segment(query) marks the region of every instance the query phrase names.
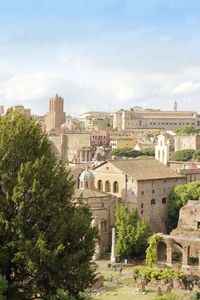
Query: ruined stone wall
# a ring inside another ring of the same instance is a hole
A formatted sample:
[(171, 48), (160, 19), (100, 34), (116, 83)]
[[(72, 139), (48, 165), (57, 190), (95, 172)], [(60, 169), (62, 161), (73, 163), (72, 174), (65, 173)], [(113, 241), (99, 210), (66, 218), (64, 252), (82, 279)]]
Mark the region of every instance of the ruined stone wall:
[(183, 150), (188, 149), (192, 149), (199, 150), (200, 148), (200, 135), (178, 135), (174, 137), (175, 145), (175, 151)]
[(90, 134), (76, 133), (78, 134), (68, 134), (66, 135), (67, 153), (67, 159), (69, 162), (72, 161), (73, 158), (76, 153), (77, 149), (79, 148), (86, 147), (90, 147)]

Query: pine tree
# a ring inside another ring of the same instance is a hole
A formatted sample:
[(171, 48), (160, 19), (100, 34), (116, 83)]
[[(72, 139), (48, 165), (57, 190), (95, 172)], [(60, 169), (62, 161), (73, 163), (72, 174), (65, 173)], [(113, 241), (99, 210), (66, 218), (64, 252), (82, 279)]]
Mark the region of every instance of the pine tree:
[(32, 299), (36, 294), (40, 294), (43, 299), (47, 299), (61, 288), (76, 296), (93, 282), (94, 276), (94, 270), (91, 261), (95, 246), (96, 230), (90, 226), (92, 219), (92, 215), (88, 206), (84, 205), (79, 201), (75, 204), (71, 199), (73, 193), (74, 183), (70, 174), (65, 168), (63, 163), (56, 164), (55, 157), (52, 152), (47, 138), (33, 118), (27, 118), (21, 113), (10, 113), (0, 119), (0, 270), (8, 282), (7, 299), (18, 299), (14, 296), (18, 292), (27, 299)]

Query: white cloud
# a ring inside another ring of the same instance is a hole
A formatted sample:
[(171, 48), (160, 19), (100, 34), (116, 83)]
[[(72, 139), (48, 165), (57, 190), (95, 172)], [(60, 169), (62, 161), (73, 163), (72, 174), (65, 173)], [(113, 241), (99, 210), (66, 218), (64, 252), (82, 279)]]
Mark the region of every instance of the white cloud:
[(0, 96), (4, 99), (8, 101), (14, 99), (23, 103), (27, 101), (25, 100), (30, 100), (43, 97), (44, 96), (49, 92), (49, 88), (50, 90), (54, 89), (55, 85), (57, 85), (59, 78), (55, 73), (40, 72), (38, 73), (26, 74), (22, 74), (16, 75), (5, 81), (0, 85)]
[(200, 88), (200, 83), (196, 83), (192, 81), (186, 81), (188, 82), (184, 82), (180, 84), (171, 90), (171, 91), (172, 94), (176, 94), (191, 93), (199, 90)]

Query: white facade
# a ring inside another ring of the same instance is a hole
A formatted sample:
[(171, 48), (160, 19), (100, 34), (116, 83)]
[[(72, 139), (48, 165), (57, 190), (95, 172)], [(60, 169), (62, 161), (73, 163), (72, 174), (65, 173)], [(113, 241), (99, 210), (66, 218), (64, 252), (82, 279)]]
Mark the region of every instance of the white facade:
[(162, 134), (158, 136), (158, 141), (156, 146), (155, 147), (155, 158), (162, 163), (166, 165), (169, 159), (169, 142), (168, 137)]

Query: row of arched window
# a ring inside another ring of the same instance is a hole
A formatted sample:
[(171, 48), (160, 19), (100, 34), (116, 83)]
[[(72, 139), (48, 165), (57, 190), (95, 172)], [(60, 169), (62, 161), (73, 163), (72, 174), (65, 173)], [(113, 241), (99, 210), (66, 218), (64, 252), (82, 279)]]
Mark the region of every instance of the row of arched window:
[(110, 181), (106, 180), (108, 181), (105, 181), (105, 184), (103, 188), (103, 184), (102, 180), (99, 180), (97, 183), (97, 188), (99, 191), (103, 191), (103, 189), (106, 193), (107, 192), (119, 193), (119, 185), (117, 181), (114, 181), (112, 187), (112, 192), (111, 189), (111, 185)]

